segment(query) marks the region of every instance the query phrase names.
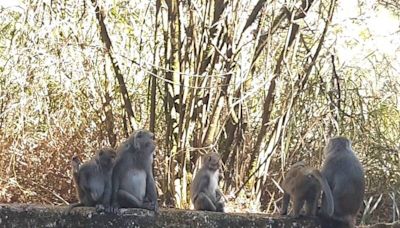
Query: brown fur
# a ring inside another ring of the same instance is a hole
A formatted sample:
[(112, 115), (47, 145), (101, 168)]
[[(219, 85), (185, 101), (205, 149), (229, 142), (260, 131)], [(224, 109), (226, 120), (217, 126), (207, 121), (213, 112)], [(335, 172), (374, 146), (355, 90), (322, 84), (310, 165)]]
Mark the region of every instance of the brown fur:
[(282, 184), (282, 187), (284, 191), (283, 201), (281, 210), (281, 214), (283, 215), (287, 214), (288, 205), (291, 198), (293, 205), (293, 214), (296, 218), (300, 215), (300, 211), (305, 203), (306, 209), (306, 215), (311, 216), (315, 216), (317, 211), (318, 201), (320, 197), (321, 189), (323, 190), (326, 195), (327, 211), (328, 214), (332, 215), (334, 206), (331, 191), (327, 183), (326, 179), (322, 177), (321, 173), (316, 169), (311, 168), (306, 166), (304, 162), (296, 162), (291, 168), (288, 172), (285, 179)]

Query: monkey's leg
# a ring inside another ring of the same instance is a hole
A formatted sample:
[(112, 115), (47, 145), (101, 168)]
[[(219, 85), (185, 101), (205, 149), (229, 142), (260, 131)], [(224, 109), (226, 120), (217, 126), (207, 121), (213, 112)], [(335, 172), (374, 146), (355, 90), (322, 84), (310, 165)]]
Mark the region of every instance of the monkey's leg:
[(217, 211), (215, 210), (217, 209), (212, 201), (204, 192), (200, 192), (197, 197), (194, 203), (194, 206), (196, 210)]
[(284, 193), (282, 201), (282, 207), (280, 213), (282, 215), (286, 215), (287, 213), (287, 211), (290, 199), (290, 195), (286, 193)]
[(293, 215), (294, 217), (298, 217), (300, 216), (300, 212), (302, 208), (304, 203), (304, 199), (294, 198), (293, 201)]
[(315, 216), (317, 211), (317, 205), (318, 201), (314, 198), (310, 199), (307, 199), (305, 203), (305, 207), (306, 215), (311, 216)]
[(316, 216), (318, 207), (318, 201), (321, 195), (321, 192), (319, 188), (317, 191), (312, 191), (305, 200), (305, 207), (306, 215), (311, 216)]
[[(101, 206), (103, 207), (102, 211), (108, 212), (112, 212), (113, 211), (111, 205), (111, 199), (112, 191), (111, 180), (111, 176), (108, 176), (108, 181), (106, 181), (104, 189), (103, 197), (102, 198), (102, 202)], [(101, 209), (100, 207), (99, 209)]]
[(124, 205), (128, 205), (129, 207), (138, 208), (142, 208), (143, 204), (138, 198), (128, 192), (124, 190), (118, 190), (118, 200), (119, 202), (123, 202), (125, 201), (127, 202), (122, 204)]

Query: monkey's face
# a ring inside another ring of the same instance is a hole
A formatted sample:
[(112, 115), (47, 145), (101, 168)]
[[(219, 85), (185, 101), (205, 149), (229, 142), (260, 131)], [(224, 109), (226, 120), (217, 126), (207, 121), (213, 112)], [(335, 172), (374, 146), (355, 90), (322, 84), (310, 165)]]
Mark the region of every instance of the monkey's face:
[(204, 161), (205, 166), (206, 166), (211, 170), (215, 171), (219, 169), (220, 167), (220, 159), (218, 154), (216, 153), (210, 153), (205, 156)]
[(71, 165), (74, 171), (75, 169), (76, 173), (79, 169), (79, 165), (80, 167), (81, 162), (80, 158), (76, 155), (74, 155), (71, 160)]
[(104, 148), (100, 150), (99, 150), (98, 154), (100, 162), (100, 165), (105, 168), (109, 168), (113, 166), (116, 155), (116, 153), (113, 149), (109, 148)]
[(153, 153), (155, 149), (155, 136), (152, 132), (145, 130), (139, 130), (134, 133), (134, 147), (137, 149), (146, 153)]

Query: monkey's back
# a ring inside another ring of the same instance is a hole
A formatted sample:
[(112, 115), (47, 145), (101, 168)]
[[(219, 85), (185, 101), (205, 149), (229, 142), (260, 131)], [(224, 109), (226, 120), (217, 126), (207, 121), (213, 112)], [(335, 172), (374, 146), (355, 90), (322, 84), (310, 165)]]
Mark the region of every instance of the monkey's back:
[(364, 173), (362, 165), (352, 150), (348, 151), (333, 151), (327, 155), (321, 171), (322, 175), (326, 178), (331, 189), (334, 200), (334, 215), (340, 217), (348, 215), (356, 215), (361, 207), (364, 195), (365, 186)]
[(292, 195), (296, 195), (297, 197), (304, 198), (315, 197), (316, 193), (321, 191), (321, 187), (319, 182), (311, 173), (312, 170), (305, 167), (301, 167), (299, 168), (291, 169), (288, 173), (282, 185), (283, 189), (287, 192)]
[(198, 172), (195, 175), (190, 186), (190, 196), (193, 203), (195, 196), (197, 196), (199, 191), (198, 190), (200, 186), (199, 180), (200, 176), (203, 176), (203, 173), (206, 171), (202, 168), (200, 168)]
[(90, 197), (89, 201), (97, 202), (102, 199), (101, 198), (103, 194), (105, 185), (104, 180), (104, 175), (99, 168), (95, 161), (91, 160), (87, 162), (86, 162), (80, 166), (79, 171), (79, 182), (82, 187), (85, 192), (89, 193), (91, 194), (87, 197)]

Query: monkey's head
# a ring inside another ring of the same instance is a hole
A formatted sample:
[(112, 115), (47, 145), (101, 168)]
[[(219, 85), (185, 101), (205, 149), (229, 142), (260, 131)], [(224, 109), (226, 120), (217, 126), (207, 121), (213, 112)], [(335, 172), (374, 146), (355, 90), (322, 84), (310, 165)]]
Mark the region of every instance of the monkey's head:
[(74, 155), (71, 160), (71, 165), (73, 169), (73, 170), (77, 171), (78, 170), (81, 163), (81, 162), (80, 158), (76, 155)]
[(351, 141), (347, 138), (343, 136), (336, 136), (338, 137), (334, 137), (329, 140), (328, 143), (325, 148), (325, 154), (331, 153), (334, 152), (345, 152), (350, 151), (352, 150), (351, 145)]
[(291, 166), (291, 169), (300, 169), (306, 167), (306, 163), (303, 161), (299, 161), (295, 163)]
[(220, 158), (218, 154), (214, 152), (206, 154), (203, 158), (203, 162), (204, 166), (205, 166), (210, 170), (211, 170), (215, 171), (219, 169), (220, 165)]
[(80, 164), (81, 162), (81, 161), (78, 155), (74, 155), (71, 160), (71, 163), (74, 164)]
[(108, 169), (112, 167), (113, 166), (116, 155), (116, 153), (114, 149), (105, 147), (97, 151), (98, 161), (100, 163), (101, 167)]
[(154, 152), (156, 146), (155, 141), (155, 135), (151, 132), (147, 130), (142, 129), (134, 132), (128, 140), (131, 145), (133, 146), (134, 150), (140, 152), (140, 153), (151, 154)]

